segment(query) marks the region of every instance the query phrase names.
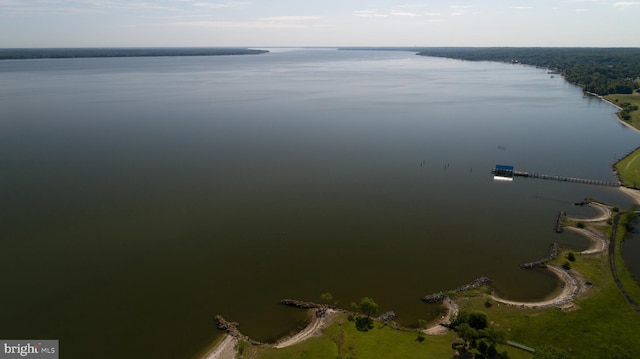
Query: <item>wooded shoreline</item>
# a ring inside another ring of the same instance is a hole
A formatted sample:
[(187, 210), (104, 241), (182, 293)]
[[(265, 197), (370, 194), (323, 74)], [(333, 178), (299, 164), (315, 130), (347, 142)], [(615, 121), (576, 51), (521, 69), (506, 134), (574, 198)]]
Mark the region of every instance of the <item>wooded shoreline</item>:
[(26, 49), (0, 49), (0, 60), (52, 59), (73, 58), (93, 58), (116, 57), (154, 57), (177, 56), (219, 56), (242, 55), (256, 55), (270, 52), (265, 50), (242, 48), (28, 48)]

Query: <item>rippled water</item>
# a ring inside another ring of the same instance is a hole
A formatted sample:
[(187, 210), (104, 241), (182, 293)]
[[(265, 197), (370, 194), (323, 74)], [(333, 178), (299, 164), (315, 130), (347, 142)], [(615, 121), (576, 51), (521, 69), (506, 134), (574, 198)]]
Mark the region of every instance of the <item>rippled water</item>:
[(0, 306), (0, 338), (58, 338), (68, 357), (167, 357), (189, 357), (219, 335), (211, 318), (217, 313), (240, 323), (242, 331), (258, 340), (272, 340), (296, 327), (304, 318), (304, 313), (277, 304), (284, 297), (313, 301), (329, 290), (344, 308), (366, 295), (374, 298), (383, 310), (397, 310), (404, 325), (437, 315), (437, 307), (421, 303), (420, 296), (462, 285), (480, 276), (490, 277), (497, 292), (511, 299), (543, 298), (556, 289), (556, 279), (544, 272), (521, 271), (517, 265), (544, 257), (551, 241), (576, 248), (587, 246), (586, 238), (552, 231), (557, 211), (589, 216), (589, 209), (572, 206), (587, 195), (625, 207), (632, 201), (614, 188), (519, 178), (511, 183), (495, 183), (489, 171), (497, 163), (535, 172), (613, 181), (610, 165), (637, 144), (640, 136), (616, 122), (613, 107), (583, 95), (580, 89), (533, 67), (419, 57), (410, 53), (320, 50), (288, 50), (257, 56), (178, 58), (137, 58), (0, 61), (0, 245), (0, 279), (4, 288)]

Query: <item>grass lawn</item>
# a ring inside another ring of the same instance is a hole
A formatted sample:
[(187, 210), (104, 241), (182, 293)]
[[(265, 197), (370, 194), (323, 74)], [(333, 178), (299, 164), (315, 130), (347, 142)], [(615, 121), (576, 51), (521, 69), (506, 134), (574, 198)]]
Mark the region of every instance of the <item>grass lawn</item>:
[[(636, 93), (632, 94), (613, 94), (605, 96), (605, 98), (615, 104), (620, 105), (624, 103), (628, 103), (634, 106), (638, 106), (640, 109), (640, 94)], [(628, 122), (635, 127), (640, 129), (640, 110), (636, 110), (629, 113), (631, 116), (631, 120)]]
[(348, 321), (346, 314), (339, 314), (334, 322), (324, 330), (322, 336), (309, 339), (301, 343), (286, 348), (278, 349), (255, 347), (247, 348), (244, 357), (265, 359), (306, 358), (396, 358), (451, 358), (454, 352), (450, 345), (457, 339), (453, 332), (443, 336), (426, 336), (422, 342), (418, 341), (416, 332), (409, 330), (398, 330), (378, 322), (375, 323), (374, 328), (365, 333), (356, 330), (354, 322)]
[(639, 148), (621, 160), (616, 164), (616, 169), (619, 173), (620, 177), (625, 185), (632, 188), (640, 188), (640, 148)]

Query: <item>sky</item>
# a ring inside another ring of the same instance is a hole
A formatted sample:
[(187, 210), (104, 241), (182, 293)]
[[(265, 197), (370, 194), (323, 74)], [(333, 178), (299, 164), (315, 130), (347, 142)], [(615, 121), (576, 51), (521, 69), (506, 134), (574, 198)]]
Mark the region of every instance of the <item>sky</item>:
[(131, 0), (0, 0), (0, 48), (63, 47), (247, 47), (261, 48), (291, 46), (501, 46), (640, 47), (640, 1), (576, 0), (489, 0), (485, 1), (459, 0), (403, 0), (317, 0), (313, 1), (293, 0)]

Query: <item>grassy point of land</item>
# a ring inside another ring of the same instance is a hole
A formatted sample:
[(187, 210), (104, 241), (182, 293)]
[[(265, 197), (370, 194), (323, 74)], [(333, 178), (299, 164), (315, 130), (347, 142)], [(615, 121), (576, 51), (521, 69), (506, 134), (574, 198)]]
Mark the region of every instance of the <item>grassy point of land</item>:
[(635, 150), (635, 151), (628, 155), (618, 162), (617, 162), (615, 166), (620, 178), (624, 185), (632, 188), (636, 188), (640, 187), (640, 148)]
[(640, 93), (636, 92), (633, 94), (613, 94), (605, 96), (604, 98), (614, 104), (623, 108), (617, 115), (621, 120), (626, 122), (630, 124), (635, 128), (640, 129), (640, 110), (638, 110), (640, 107)]

